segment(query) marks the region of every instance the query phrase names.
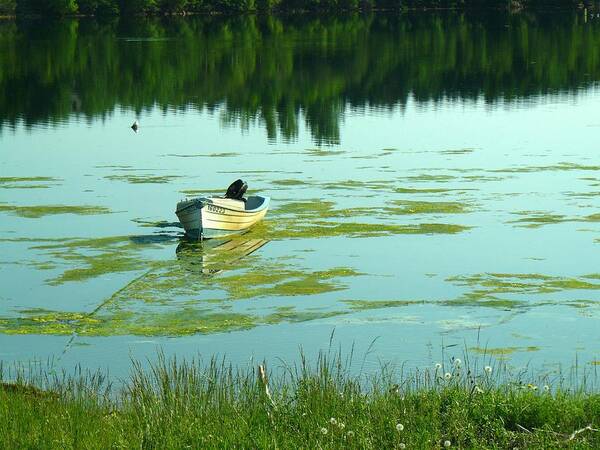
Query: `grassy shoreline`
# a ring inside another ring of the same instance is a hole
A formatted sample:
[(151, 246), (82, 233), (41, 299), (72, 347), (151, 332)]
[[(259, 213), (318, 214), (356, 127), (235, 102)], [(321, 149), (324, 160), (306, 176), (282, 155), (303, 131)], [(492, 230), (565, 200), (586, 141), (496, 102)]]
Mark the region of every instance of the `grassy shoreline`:
[(351, 375), (347, 358), (322, 354), (313, 365), (303, 359), (299, 366), (287, 367), (270, 381), (262, 365), (237, 370), (221, 360), (213, 359), (207, 364), (169, 360), (161, 357), (147, 369), (134, 362), (131, 376), (117, 389), (100, 374), (81, 374), (71, 377), (44, 374), (31, 378), (19, 376), (13, 381), (0, 384), (0, 444), (4, 448), (134, 448), (422, 448), (598, 448), (600, 444), (600, 393), (581, 387), (549, 386), (528, 381), (525, 374), (506, 378), (507, 372), (500, 366), (466, 365), (456, 358), (427, 370), (397, 376), (385, 368), (376, 376)]

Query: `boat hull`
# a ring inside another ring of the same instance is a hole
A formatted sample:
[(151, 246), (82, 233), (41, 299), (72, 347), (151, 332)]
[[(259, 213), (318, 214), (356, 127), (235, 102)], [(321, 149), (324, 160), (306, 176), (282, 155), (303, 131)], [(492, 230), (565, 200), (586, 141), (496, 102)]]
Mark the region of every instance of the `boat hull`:
[[(252, 226), (264, 218), (268, 209), (269, 197), (250, 197), (246, 203), (239, 201), (231, 201), (227, 199), (220, 199), (200, 198), (182, 201), (177, 206), (176, 214), (184, 228), (187, 236), (192, 239), (204, 239), (224, 237), (245, 232)], [(252, 209), (244, 209), (247, 205), (252, 206)]]

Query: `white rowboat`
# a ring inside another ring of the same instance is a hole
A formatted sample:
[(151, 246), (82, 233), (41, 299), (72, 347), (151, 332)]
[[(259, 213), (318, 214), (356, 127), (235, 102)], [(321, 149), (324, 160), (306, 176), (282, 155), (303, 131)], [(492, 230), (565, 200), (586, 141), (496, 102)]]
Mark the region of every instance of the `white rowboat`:
[(269, 206), (270, 197), (250, 196), (246, 199), (238, 199), (217, 197), (207, 198), (201, 197), (183, 200), (177, 204), (176, 214), (186, 233), (191, 239), (202, 239), (223, 237), (244, 232), (265, 217)]

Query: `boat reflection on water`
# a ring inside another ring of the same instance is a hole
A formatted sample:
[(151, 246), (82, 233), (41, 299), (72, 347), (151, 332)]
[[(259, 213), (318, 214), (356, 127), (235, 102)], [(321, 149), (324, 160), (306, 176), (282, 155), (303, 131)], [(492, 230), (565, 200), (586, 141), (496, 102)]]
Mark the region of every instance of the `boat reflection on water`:
[(206, 240), (201, 242), (185, 240), (181, 241), (176, 250), (176, 254), (179, 261), (191, 272), (207, 275), (211, 275), (219, 273), (225, 270), (238, 267), (235, 263), (255, 252), (269, 242), (268, 240), (256, 238), (245, 238), (242, 236), (237, 236), (228, 240)]

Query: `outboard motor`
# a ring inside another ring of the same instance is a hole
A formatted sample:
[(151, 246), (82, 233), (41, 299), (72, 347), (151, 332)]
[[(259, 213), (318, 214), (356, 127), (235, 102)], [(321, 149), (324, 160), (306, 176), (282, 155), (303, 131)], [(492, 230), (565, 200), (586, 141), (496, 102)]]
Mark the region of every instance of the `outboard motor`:
[(225, 198), (239, 200), (244, 200), (243, 197), (248, 187), (247, 183), (240, 179), (238, 179), (229, 186), (225, 195)]

